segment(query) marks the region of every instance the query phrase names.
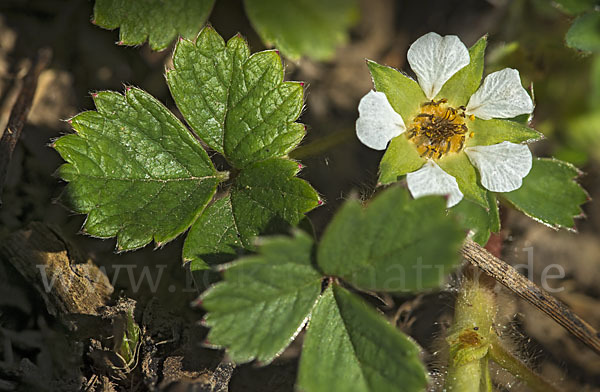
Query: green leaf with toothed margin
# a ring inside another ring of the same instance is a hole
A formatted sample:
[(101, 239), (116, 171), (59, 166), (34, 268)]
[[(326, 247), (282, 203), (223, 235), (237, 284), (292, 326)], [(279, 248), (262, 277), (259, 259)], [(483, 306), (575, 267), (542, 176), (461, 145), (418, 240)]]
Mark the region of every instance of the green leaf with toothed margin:
[(401, 391), (413, 392), (425, 390), (428, 379), (426, 369), (419, 357), (420, 350), (419, 346), (358, 297), (342, 287), (332, 284), (323, 294), (315, 307), (308, 325), (301, 356), (297, 384), (298, 389), (307, 392), (370, 392)]
[(94, 99), (97, 111), (84, 112), (72, 118), (72, 125), (77, 133), (61, 137), (54, 143), (54, 147), (67, 162), (59, 170), (59, 176), (69, 183), (63, 196), (76, 212), (89, 214), (84, 225), (84, 230), (91, 235), (102, 238), (117, 236), (117, 249), (128, 250), (139, 248), (154, 240), (159, 244), (170, 241), (187, 229), (202, 211), (215, 192), (219, 177), (208, 156), (200, 144), (177, 118), (153, 97), (141, 90), (132, 88), (124, 95), (114, 92), (99, 92)]
[(505, 193), (501, 195), (517, 209), (534, 219), (555, 228), (565, 227), (574, 230), (574, 218), (582, 215), (581, 205), (589, 200), (588, 193), (574, 180), (581, 175), (579, 170), (570, 164), (554, 159), (536, 158), (533, 162), (532, 171), (524, 178), (522, 187), (510, 193)]
[(183, 259), (184, 263), (192, 262), (192, 271), (211, 268), (210, 266), (232, 261), (243, 247), (238, 228), (233, 215), (231, 200), (229, 194), (207, 207), (200, 218), (193, 224), (185, 240), (183, 251)]
[(476, 92), (481, 83), (482, 79), (484, 64), (484, 57), (487, 44), (487, 36), (483, 36), (469, 49), (470, 63), (464, 67), (451, 77), (443, 86), (435, 99), (446, 98), (452, 107), (466, 106), (472, 94)]
[(364, 208), (355, 200), (346, 202), (326, 229), (317, 253), (317, 264), (326, 275), (337, 276), (360, 289), (392, 292), (415, 291), (439, 286), (444, 278), (460, 261), (458, 251), (466, 235), (446, 213), (446, 202), (442, 196), (429, 196), (411, 200), (407, 190), (399, 186), (393, 186), (382, 192)]
[(279, 233), (288, 229), (290, 225), (296, 225), (304, 218), (304, 214), (319, 205), (319, 197), (315, 190), (305, 181), (295, 177), (299, 170), (298, 163), (280, 158), (273, 158), (268, 160), (256, 163), (241, 172), (231, 193), (231, 199), (233, 216), (238, 228), (242, 244), (247, 248), (253, 248), (252, 240), (256, 235)]
[(174, 69), (168, 72), (167, 79), (176, 104), (193, 129), (210, 147), (219, 152), (236, 168), (243, 168), (257, 161), (285, 155), (301, 141), (305, 133), (305, 126), (296, 122), (303, 107), (303, 83), (283, 81), (283, 68), (280, 56), (276, 51), (263, 51), (250, 55), (246, 42), (238, 35), (226, 42), (211, 28), (207, 27), (200, 34), (196, 43), (184, 39), (177, 44), (173, 59)]
[(256, 359), (264, 363), (270, 362), (286, 348), (303, 326), (321, 291), (321, 274), (312, 267), (311, 258), (314, 244), (312, 239), (305, 233), (297, 231), (293, 238), (285, 237), (272, 237), (261, 241), (257, 255), (244, 258), (226, 267), (223, 281), (218, 283), (203, 294), (201, 298), (203, 307), (208, 311), (203, 323), (211, 327), (207, 339), (213, 345), (227, 348), (228, 355), (238, 363), (247, 362)]
[(119, 34), (121, 43), (125, 45), (134, 45), (143, 44), (147, 39), (152, 50), (164, 50), (178, 34), (189, 39), (195, 38), (207, 19), (212, 9), (215, 0), (96, 0), (94, 7), (94, 23), (99, 26), (110, 30), (120, 28)]
[(271, 44), (280, 49), (285, 56), (295, 60), (305, 56), (318, 60), (329, 60), (333, 58), (337, 46), (345, 43), (348, 39), (348, 30), (358, 19), (359, 10), (357, 0), (298, 0), (292, 1), (270, 0), (244, 0), (247, 16), (251, 23), (262, 39), (267, 45)]

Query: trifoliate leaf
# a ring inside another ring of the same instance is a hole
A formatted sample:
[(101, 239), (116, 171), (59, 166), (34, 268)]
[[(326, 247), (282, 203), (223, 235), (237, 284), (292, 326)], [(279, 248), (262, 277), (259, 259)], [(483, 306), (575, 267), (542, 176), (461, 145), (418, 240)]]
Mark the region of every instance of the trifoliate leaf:
[(124, 96), (115, 92), (99, 92), (94, 99), (98, 111), (83, 112), (72, 119), (72, 126), (78, 133), (62, 137), (54, 143), (54, 147), (68, 163), (60, 167), (59, 174), (69, 184), (65, 190), (66, 199), (76, 212), (89, 214), (83, 229), (89, 234), (102, 238), (117, 236), (118, 250), (128, 250), (141, 247), (154, 240), (159, 244), (171, 240), (188, 228), (201, 212), (213, 195), (219, 178), (208, 156), (200, 144), (177, 118), (159, 102), (144, 91), (132, 87)]
[(318, 194), (308, 183), (301, 179), (294, 177), (299, 171), (298, 163), (280, 158), (274, 158), (256, 163), (248, 167), (241, 172), (232, 191), (231, 199), (233, 214), (243, 245), (248, 248), (252, 248), (252, 239), (259, 234), (279, 233), (290, 225), (295, 225), (299, 223), (306, 213), (317, 206), (319, 202)]
[(487, 195), (487, 191), (479, 185), (478, 178), (478, 173), (464, 152), (460, 152), (460, 153), (449, 155), (437, 161), (438, 165), (446, 172), (456, 178), (459, 187), (465, 198), (477, 203), (486, 209), (488, 206)]
[(507, 141), (514, 143), (532, 142), (543, 138), (542, 134), (524, 124), (508, 120), (496, 119), (484, 120), (476, 118), (472, 121), (468, 121), (468, 125), (469, 131), (473, 133), (473, 136), (467, 139), (466, 146), (492, 145)]
[(234, 37), (226, 44), (212, 28), (208, 27), (203, 30), (195, 44), (184, 39), (177, 44), (173, 60), (175, 69), (169, 72), (167, 78), (175, 102), (187, 121), (201, 138), (212, 148), (223, 154), (234, 167), (242, 168), (256, 161), (285, 155), (299, 143), (305, 134), (304, 126), (296, 122), (301, 112), (303, 104), (303, 83), (283, 81), (283, 68), (281, 59), (276, 51), (262, 51), (250, 56), (248, 46), (241, 37)]
[(523, 181), (523, 185), (518, 189), (512, 192), (501, 194), (516, 208), (532, 218), (555, 228), (564, 227), (574, 229), (574, 217), (582, 216), (580, 205), (589, 200), (588, 195), (575, 180), (581, 173), (573, 166), (565, 162), (552, 159), (544, 159), (538, 158), (533, 161), (532, 169)]
[(481, 83), (483, 72), (485, 51), (487, 44), (487, 36), (483, 36), (469, 49), (470, 63), (455, 74), (444, 84), (436, 99), (447, 98), (451, 106), (456, 107), (467, 104), (471, 95), (477, 91)]
[(359, 298), (337, 285), (327, 289), (318, 302), (311, 317), (305, 338), (301, 356), (298, 380), (298, 389), (305, 392), (345, 392), (424, 391), (427, 383), (426, 369), (419, 359), (419, 348), (413, 341), (391, 325), (379, 314)]
[(584, 51), (593, 52), (600, 52), (600, 11), (592, 11), (578, 17), (573, 23), (566, 35), (566, 40), (567, 46)]
[(313, 242), (309, 236), (301, 232), (297, 232), (294, 238), (276, 237), (265, 240), (260, 246), (258, 255), (242, 259), (226, 268), (223, 281), (215, 285), (202, 296), (202, 303), (207, 312), (204, 323), (212, 328), (208, 335), (209, 344), (227, 347), (230, 357), (237, 362), (246, 362), (256, 359), (262, 362), (269, 362), (284, 350), (303, 326), (321, 291), (321, 276), (311, 265)]
[(207, 269), (212, 265), (220, 264), (231, 261), (238, 255), (239, 249), (243, 248), (240, 238), (240, 235), (233, 214), (230, 197), (226, 196), (216, 201), (205, 209), (201, 217), (196, 220), (189, 232), (185, 241), (183, 251), (183, 263), (192, 262), (192, 270), (195, 271), (202, 269)]
[(307, 56), (317, 60), (329, 60), (334, 56), (336, 47), (348, 41), (348, 30), (358, 19), (358, 0), (330, 0), (326, 1), (316, 0), (285, 1), (275, 0), (244, 0), (245, 8), (249, 20), (264, 42), (275, 46), (283, 52), (288, 58), (297, 59), (303, 56)]
[(407, 191), (401, 187), (393, 187), (381, 193), (364, 209), (358, 201), (348, 201), (336, 215), (325, 231), (317, 253), (317, 262), (325, 274), (340, 277), (360, 289), (397, 292), (398, 291), (412, 291), (439, 286), (443, 277), (459, 263), (458, 250), (464, 238), (464, 233), (445, 212), (446, 202), (442, 197), (425, 197), (410, 201)]
[(388, 100), (395, 111), (401, 115), (405, 123), (409, 123), (419, 112), (421, 104), (428, 101), (421, 88), (417, 82), (396, 69), (378, 64), (369, 60), (367, 62), (373, 81), (376, 90), (385, 93)]
[(178, 34), (191, 40), (196, 36), (206, 21), (212, 9), (215, 0), (172, 0), (168, 1), (160, 0), (96, 0), (94, 8), (94, 23), (103, 28), (112, 29), (120, 28), (120, 43), (126, 45), (134, 45), (141, 44), (148, 40), (151, 48), (155, 50), (165, 49)]

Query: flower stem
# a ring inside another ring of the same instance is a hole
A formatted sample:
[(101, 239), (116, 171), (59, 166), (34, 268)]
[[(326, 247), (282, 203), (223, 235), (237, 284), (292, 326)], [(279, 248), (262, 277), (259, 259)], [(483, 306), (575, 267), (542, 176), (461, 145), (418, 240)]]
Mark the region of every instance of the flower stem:
[(492, 360), (519, 379), (525, 382), (532, 391), (537, 392), (559, 392), (560, 390), (555, 387), (536, 373), (530, 369), (518, 358), (504, 348), (500, 342), (497, 340), (490, 345), (489, 355)]
[(474, 276), (474, 268), (465, 269), (465, 276), (456, 302), (454, 322), (446, 339), (450, 347), (448, 369), (445, 382), (445, 390), (449, 391), (472, 392), (485, 392), (492, 391), (492, 386), (488, 363), (488, 352), (490, 348), (490, 344), (495, 336), (493, 325), (497, 310), (495, 295), (486, 275)]
[(446, 340), (449, 345), (449, 361), (445, 384), (445, 390), (449, 391), (472, 392), (492, 392), (492, 384), (488, 364), (492, 360), (519, 379), (523, 381), (535, 392), (556, 392), (561, 391), (530, 369), (502, 345), (499, 338), (494, 329), (494, 322), (497, 311), (496, 296), (494, 292), (495, 281), (491, 277), (472, 266), (464, 269), (464, 278), (456, 302), (454, 321)]

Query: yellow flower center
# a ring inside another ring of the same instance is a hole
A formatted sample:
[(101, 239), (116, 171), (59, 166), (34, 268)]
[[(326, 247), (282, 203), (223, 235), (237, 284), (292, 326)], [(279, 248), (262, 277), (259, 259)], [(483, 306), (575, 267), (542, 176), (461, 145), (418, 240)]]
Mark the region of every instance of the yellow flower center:
[(464, 147), (466, 138), (471, 137), (465, 121), (467, 117), (465, 113), (465, 107), (463, 106), (456, 108), (449, 106), (446, 99), (441, 99), (437, 101), (430, 101), (426, 102), (421, 105), (421, 111), (413, 120), (407, 133), (408, 139), (416, 145), (418, 151), (422, 157), (435, 159), (439, 159), (446, 154), (460, 152)]

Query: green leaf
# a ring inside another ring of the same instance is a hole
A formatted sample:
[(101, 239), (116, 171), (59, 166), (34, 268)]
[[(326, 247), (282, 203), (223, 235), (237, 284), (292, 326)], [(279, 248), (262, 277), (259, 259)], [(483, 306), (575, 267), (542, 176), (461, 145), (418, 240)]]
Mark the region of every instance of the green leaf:
[(178, 43), (174, 55), (174, 70), (168, 72), (168, 82), (175, 102), (187, 121), (201, 138), (212, 148), (223, 154), (234, 167), (241, 168), (258, 161), (287, 154), (301, 141), (305, 133), (304, 125), (296, 123), (303, 106), (303, 83), (283, 81), (283, 68), (281, 59), (276, 51), (262, 51), (249, 56), (249, 50), (242, 37), (233, 37), (226, 45), (218, 34), (211, 28), (204, 28), (195, 45), (191, 42), (183, 40)]
[(426, 369), (419, 359), (419, 348), (413, 341), (391, 325), (386, 320), (363, 301), (341, 287), (334, 285), (327, 289), (320, 299), (313, 312), (306, 334), (300, 361), (297, 389), (307, 392), (345, 392), (424, 391), (427, 383)]
[(220, 264), (231, 261), (238, 255), (239, 248), (243, 248), (238, 228), (234, 219), (230, 197), (226, 196), (216, 201), (205, 209), (204, 213), (196, 221), (192, 226), (185, 241), (183, 251), (183, 263), (192, 262), (194, 271), (210, 268), (211, 265)]
[(451, 214), (455, 216), (462, 227), (466, 230), (471, 230), (473, 233), (472, 240), (483, 246), (486, 244), (490, 236), (491, 232), (498, 232), (500, 229), (499, 213), (495, 195), (488, 191), (489, 206), (487, 209), (478, 204), (465, 199), (449, 210)]
[(173, 97), (179, 109), (187, 121), (203, 141), (213, 149), (223, 154), (223, 139), (226, 116), (232, 90), (232, 85), (243, 83), (242, 66), (250, 55), (249, 48), (243, 38), (239, 36), (232, 37), (226, 44), (219, 34), (211, 27), (205, 27), (197, 38), (196, 44), (186, 40), (181, 41), (177, 44), (173, 57), (174, 70), (167, 72), (167, 80)]
[(189, 39), (194, 38), (206, 21), (214, 4), (214, 0), (172, 0), (168, 1), (160, 0), (96, 0), (94, 7), (94, 23), (101, 27), (112, 30), (120, 27), (120, 44), (129, 45), (142, 44), (148, 39), (150, 45), (153, 50), (164, 50), (178, 34)]
[(449, 174), (456, 178), (459, 187), (465, 198), (475, 202), (485, 208), (488, 208), (487, 191), (478, 184), (478, 173), (475, 168), (471, 163), (463, 150), (460, 153), (448, 155), (437, 161), (438, 165)]
[(466, 146), (490, 145), (500, 143), (504, 141), (508, 141), (514, 143), (527, 143), (542, 139), (543, 135), (534, 129), (529, 127), (525, 124), (522, 124), (514, 121), (498, 119), (483, 120), (476, 117), (473, 121), (468, 121), (467, 125), (470, 132), (473, 132), (473, 136), (467, 140)]
[(592, 11), (578, 17), (573, 23), (566, 35), (566, 40), (567, 46), (584, 51), (593, 52), (600, 52), (600, 11)]
[(571, 15), (576, 15), (585, 11), (590, 10), (597, 4), (597, 0), (553, 0), (562, 10)]
[(159, 102), (144, 91), (132, 88), (124, 96), (114, 92), (101, 92), (94, 96), (97, 111), (84, 112), (72, 118), (72, 126), (78, 133), (62, 137), (54, 143), (54, 147), (68, 163), (59, 168), (59, 176), (69, 183), (65, 192), (66, 199), (76, 212), (89, 214), (83, 229), (89, 234), (101, 238), (117, 237), (118, 250), (130, 250), (144, 246), (154, 239), (159, 245), (174, 238), (188, 228), (201, 212), (215, 192), (218, 181), (218, 176), (208, 156), (199, 143), (177, 118)]
[(330, 0), (326, 1), (314, 0), (299, 0), (291, 1), (269, 0), (244, 0), (245, 8), (249, 20), (264, 42), (277, 47), (288, 57), (292, 59), (298, 59), (303, 56), (307, 56), (317, 60), (329, 60), (334, 56), (336, 47), (348, 41), (348, 30), (358, 19), (358, 0)]
[(483, 72), (485, 51), (487, 44), (487, 36), (483, 36), (469, 49), (470, 59), (470, 63), (455, 74), (444, 84), (436, 98), (446, 98), (452, 106), (457, 107), (462, 105), (466, 106), (471, 95), (477, 91), (481, 83)]
[(428, 101), (421, 88), (417, 82), (396, 69), (378, 64), (367, 59), (367, 64), (371, 73), (374, 84), (377, 91), (385, 93), (387, 98), (394, 110), (400, 114), (407, 126), (419, 112), (422, 104)]
[(203, 306), (207, 311), (204, 322), (211, 327), (208, 337), (210, 344), (227, 347), (230, 358), (239, 363), (256, 359), (262, 362), (269, 362), (283, 351), (301, 329), (320, 294), (322, 277), (311, 265), (313, 242), (309, 236), (301, 232), (297, 232), (294, 238), (284, 237), (275, 237), (264, 241), (259, 248), (259, 255), (245, 258), (231, 265), (225, 270), (224, 281), (217, 284), (210, 289), (201, 297)]
[(389, 184), (398, 181), (398, 178), (410, 172), (420, 169), (426, 160), (420, 156), (414, 144), (409, 141), (404, 134), (403, 134), (391, 140), (385, 153), (380, 163), (379, 172), (379, 184)]
[(533, 161), (533, 167), (520, 188), (512, 192), (501, 194), (516, 208), (532, 218), (550, 226), (556, 228), (564, 227), (574, 229), (574, 218), (582, 215), (580, 205), (589, 200), (589, 196), (574, 179), (582, 174), (573, 165), (557, 160), (539, 158)]
[(278, 158), (275, 158), (256, 163), (241, 172), (232, 191), (231, 199), (233, 215), (241, 237), (242, 244), (248, 248), (252, 249), (252, 239), (259, 234), (279, 233), (292, 225), (298, 224), (304, 216), (304, 214), (317, 206), (319, 202), (318, 194), (308, 183), (301, 179), (294, 177), (298, 172), (299, 168), (297, 163), (289, 160)]
[(396, 292), (401, 291), (414, 291), (441, 285), (441, 279), (459, 263), (458, 251), (464, 238), (464, 233), (445, 212), (445, 200), (441, 197), (425, 197), (410, 201), (407, 191), (401, 187), (391, 187), (380, 194), (364, 209), (358, 201), (347, 201), (326, 229), (317, 253), (317, 262), (325, 274), (337, 276), (361, 289)]
[(319, 201), (318, 195), (310, 185), (303, 180), (295, 177), (299, 169), (298, 164), (292, 161), (278, 158), (257, 163), (241, 172), (232, 189), (231, 194), (217, 201), (206, 209), (204, 213), (194, 224), (185, 242), (183, 254), (184, 262), (194, 261), (194, 270), (206, 269), (213, 265), (231, 261), (243, 249), (254, 249), (253, 239), (260, 234), (274, 234), (289, 230), (290, 226), (298, 225), (305, 218), (304, 214), (318, 205)]

